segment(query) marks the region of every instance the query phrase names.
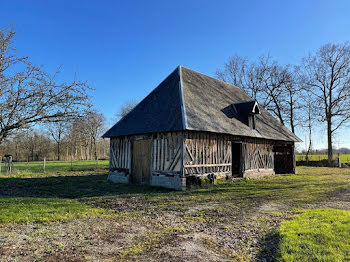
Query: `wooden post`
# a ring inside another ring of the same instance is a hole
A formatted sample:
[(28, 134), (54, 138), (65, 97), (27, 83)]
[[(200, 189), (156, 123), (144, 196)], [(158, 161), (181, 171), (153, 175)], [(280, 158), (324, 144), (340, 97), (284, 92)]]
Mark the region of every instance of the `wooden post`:
[(114, 142), (114, 140), (112, 139), (110, 139), (110, 149), (109, 147), (110, 151), (109, 164), (109, 171), (111, 170), (112, 166), (112, 159), (114, 158), (114, 154), (112, 149)]
[(71, 171), (73, 171), (73, 158), (71, 156)]
[(295, 153), (295, 149), (294, 142), (291, 146), (292, 162), (292, 173), (295, 174), (296, 170), (296, 164)]
[(1, 173), (2, 161), (2, 157), (0, 155), (0, 175)]
[(181, 177), (184, 177), (184, 142), (185, 144), (184, 139), (184, 132), (185, 131), (181, 132), (181, 156), (180, 154), (181, 160)]
[(44, 157), (43, 168), (45, 174), (46, 168), (46, 157)]
[(341, 168), (341, 162), (340, 155), (338, 152), (338, 167)]
[(150, 169), (150, 180), (149, 182), (151, 183), (153, 172), (154, 167), (153, 163), (154, 159), (153, 153), (154, 155), (154, 135), (152, 135), (151, 138), (151, 148), (150, 157), (151, 161), (149, 162), (151, 162)]

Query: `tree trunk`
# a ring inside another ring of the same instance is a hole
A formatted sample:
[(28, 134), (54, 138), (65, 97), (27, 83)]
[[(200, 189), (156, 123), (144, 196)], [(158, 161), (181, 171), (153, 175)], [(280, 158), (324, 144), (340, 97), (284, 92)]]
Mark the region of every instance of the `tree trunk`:
[(97, 145), (96, 140), (95, 138), (93, 142), (94, 146), (94, 159), (97, 160), (98, 159), (97, 152)]
[(78, 155), (78, 149), (76, 143), (75, 145), (75, 149), (74, 160), (76, 160)]
[(87, 142), (85, 145), (85, 160), (89, 160), (89, 146)]
[(60, 142), (57, 142), (57, 161), (60, 161)]
[(291, 95), (290, 97), (290, 122), (291, 130), (294, 134), (295, 132), (294, 123), (294, 119), (293, 104), (293, 100)]
[(80, 160), (83, 160), (84, 159), (83, 148), (82, 144), (80, 142), (80, 150), (81, 156)]
[(332, 147), (332, 124), (331, 119), (328, 115), (327, 120), (327, 130), (328, 146), (328, 163), (330, 167), (332, 163), (333, 150)]
[(284, 122), (282, 114), (281, 109), (278, 102), (275, 97), (273, 97), (273, 101), (275, 105), (277, 112), (274, 110), (282, 125), (285, 125)]
[(312, 126), (311, 109), (311, 103), (308, 103), (308, 121), (309, 137), (309, 144), (308, 149), (306, 153), (306, 157), (305, 158), (307, 162), (309, 159), (309, 154), (312, 148)]

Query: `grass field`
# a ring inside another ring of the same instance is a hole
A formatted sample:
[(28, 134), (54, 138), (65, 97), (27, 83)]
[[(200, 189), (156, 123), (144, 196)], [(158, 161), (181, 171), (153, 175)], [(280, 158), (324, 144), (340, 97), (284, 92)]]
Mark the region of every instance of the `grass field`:
[[(324, 237), (331, 232), (338, 233), (342, 224), (331, 223), (327, 216), (333, 221), (340, 215), (325, 213), (334, 201), (340, 209), (350, 208), (350, 197), (338, 202), (338, 196), (346, 196), (346, 191), (350, 186), (350, 170), (330, 168), (298, 167), (298, 175), (280, 175), (259, 179), (239, 179), (232, 181), (219, 181), (214, 185), (207, 184), (181, 192), (143, 186), (109, 184), (105, 171), (83, 171), (52, 173), (20, 173), (14, 176), (3, 174), (0, 178), (0, 260), (73, 261), (113, 261), (117, 260), (126, 261), (253, 261), (275, 258), (284, 261), (295, 261), (291, 255), (304, 245), (329, 241)], [(330, 225), (327, 234), (314, 234), (303, 225), (313, 218), (313, 225)], [(347, 257), (346, 241), (343, 246), (336, 242), (329, 242), (330, 252), (339, 257)], [(318, 255), (319, 249), (315, 248), (302, 256), (311, 260)], [(305, 237), (296, 244), (294, 240), (299, 228), (304, 228)], [(308, 213), (309, 208), (319, 208), (313, 213)], [(344, 213), (343, 218), (348, 217), (348, 213)], [(347, 242), (348, 236), (343, 234)]]
[[(326, 159), (328, 159), (328, 156), (326, 155), (309, 155), (309, 160), (312, 161), (318, 161)], [(350, 163), (350, 154), (340, 154), (340, 156), (341, 162), (346, 163)], [(305, 160), (305, 155), (299, 154), (297, 154), (296, 157), (296, 161), (301, 161)], [(338, 155), (333, 155), (333, 158), (336, 159), (337, 159)]]
[[(96, 160), (77, 160), (72, 162), (70, 161), (46, 161), (45, 168), (45, 172), (51, 173), (54, 172), (54, 173), (66, 171), (83, 171), (99, 169), (107, 169), (109, 164), (109, 160), (99, 160), (96, 167)], [(44, 161), (33, 161), (31, 162), (12, 162), (12, 173), (19, 173), (17, 172), (26, 173), (39, 173), (44, 172)], [(7, 163), (3, 162), (1, 165), (1, 173), (6, 173), (7, 167)]]
[(279, 250), (278, 261), (332, 261), (336, 262), (349, 261), (350, 257), (350, 211), (331, 209), (314, 209), (312, 210), (307, 210), (295, 216), (290, 220), (282, 223), (279, 231), (281, 239), (279, 246)]

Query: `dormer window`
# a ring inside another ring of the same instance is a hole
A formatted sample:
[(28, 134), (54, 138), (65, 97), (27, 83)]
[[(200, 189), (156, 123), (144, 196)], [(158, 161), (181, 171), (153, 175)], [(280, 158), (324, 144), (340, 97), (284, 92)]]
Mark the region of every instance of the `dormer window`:
[(255, 103), (253, 107), (252, 114), (260, 114), (260, 110), (257, 102), (255, 101), (254, 100)]
[(255, 100), (252, 101), (248, 101), (244, 102), (234, 103), (230, 105), (223, 109), (222, 108), (222, 112), (226, 114), (229, 118), (233, 118), (233, 117), (237, 119), (246, 125), (253, 129), (256, 129), (256, 115), (261, 113), (258, 104)]
[(255, 119), (255, 115), (258, 114), (260, 114), (260, 112), (257, 102), (255, 102), (255, 104), (251, 113), (249, 113), (248, 120), (248, 126), (253, 129), (256, 129)]
[(255, 122), (255, 114), (249, 114), (248, 117), (248, 126), (253, 129), (256, 129)]

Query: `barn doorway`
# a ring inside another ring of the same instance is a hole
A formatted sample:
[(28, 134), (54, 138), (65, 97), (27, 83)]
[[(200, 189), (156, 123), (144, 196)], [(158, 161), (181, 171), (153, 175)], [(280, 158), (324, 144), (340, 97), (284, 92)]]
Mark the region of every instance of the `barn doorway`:
[(150, 183), (150, 179), (151, 151), (151, 139), (145, 139), (141, 140), (137, 140), (133, 141), (133, 159), (132, 174), (131, 181), (136, 184), (148, 184)]
[(273, 147), (274, 157), (274, 169), (276, 174), (294, 173), (293, 168), (294, 164), (293, 163), (293, 154), (292, 145), (276, 145)]
[(240, 143), (236, 143), (232, 142), (232, 176), (235, 177), (240, 177), (242, 176), (241, 167), (241, 160), (242, 148), (242, 144)]

